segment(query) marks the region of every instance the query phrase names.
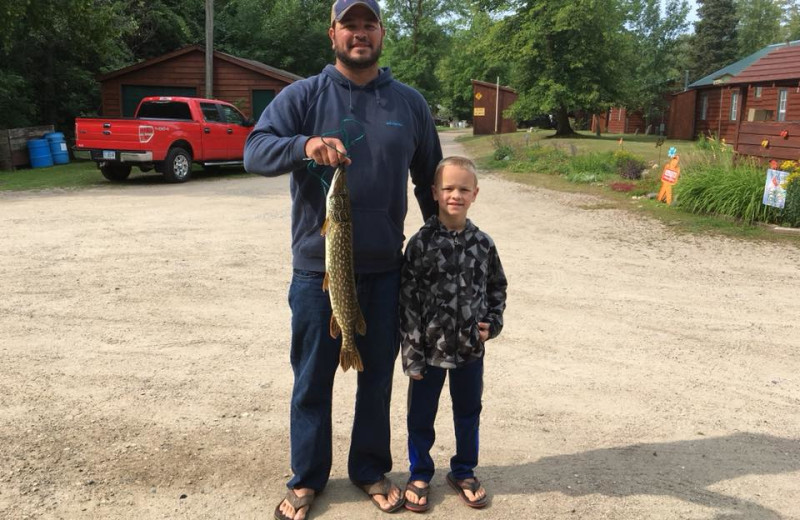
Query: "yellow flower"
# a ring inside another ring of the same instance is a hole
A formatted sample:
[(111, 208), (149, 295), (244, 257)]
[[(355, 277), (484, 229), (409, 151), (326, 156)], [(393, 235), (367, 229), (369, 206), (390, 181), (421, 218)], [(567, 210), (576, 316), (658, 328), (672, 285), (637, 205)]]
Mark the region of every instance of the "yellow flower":
[(783, 171), (790, 171), (788, 172), (794, 171), (797, 167), (797, 163), (794, 163), (796, 162), (789, 160), (785, 160), (787, 161), (783, 161), (780, 165), (780, 169)]
[(781, 188), (785, 189), (789, 188), (787, 187), (794, 182), (800, 182), (800, 170), (796, 170), (787, 177), (785, 181), (781, 184)]

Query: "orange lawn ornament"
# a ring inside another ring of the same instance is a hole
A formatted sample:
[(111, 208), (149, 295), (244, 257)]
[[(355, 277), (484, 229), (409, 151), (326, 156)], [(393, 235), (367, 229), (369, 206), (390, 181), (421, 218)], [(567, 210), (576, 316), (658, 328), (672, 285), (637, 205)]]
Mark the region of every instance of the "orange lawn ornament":
[(664, 201), (670, 206), (672, 202), (672, 186), (677, 183), (680, 176), (679, 156), (676, 154), (671, 157), (669, 162), (664, 166), (661, 179), (662, 181), (662, 185), (657, 197), (658, 201)]

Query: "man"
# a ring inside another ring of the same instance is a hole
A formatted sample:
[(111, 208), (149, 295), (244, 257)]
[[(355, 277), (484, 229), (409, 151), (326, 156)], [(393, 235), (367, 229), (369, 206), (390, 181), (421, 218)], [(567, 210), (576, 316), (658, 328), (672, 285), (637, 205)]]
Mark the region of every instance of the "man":
[(331, 431), (332, 388), (339, 358), (340, 341), (330, 338), (329, 325), (331, 310), (327, 294), (321, 289), (324, 272), (324, 238), (319, 235), (325, 214), (325, 191), (334, 167), (345, 164), (352, 206), (355, 273), (358, 297), (367, 327), (366, 336), (357, 336), (357, 346), (365, 368), (357, 377), (358, 385), (348, 464), (349, 479), (368, 494), (376, 506), (388, 513), (403, 507), (402, 492), (384, 476), (391, 468), (389, 409), (394, 366), (399, 349), (398, 320), (399, 272), (402, 262), (403, 224), (407, 210), (407, 180), (410, 172), (424, 220), (438, 210), (430, 191), (436, 166), (443, 154), (428, 105), (417, 91), (393, 79), (389, 69), (377, 66), (385, 33), (377, 0), (337, 0), (332, 7), (329, 34), (336, 62), (325, 67), (320, 74), (294, 83), (282, 91), (267, 107), (247, 141), (244, 160), (247, 171), (268, 175), (291, 171), (293, 276), (288, 296), (292, 314), (291, 362), (294, 374), (291, 410), (291, 461), (293, 476), (287, 484), (287, 496), (276, 506), (275, 519), (304, 520), (315, 495), (327, 485), (332, 462)]

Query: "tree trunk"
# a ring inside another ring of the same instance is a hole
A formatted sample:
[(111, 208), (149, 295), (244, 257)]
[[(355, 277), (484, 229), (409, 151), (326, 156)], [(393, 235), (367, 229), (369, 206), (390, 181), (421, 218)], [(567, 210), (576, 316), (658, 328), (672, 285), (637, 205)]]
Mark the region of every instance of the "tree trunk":
[(569, 123), (568, 113), (565, 107), (562, 107), (557, 110), (555, 114), (556, 124), (556, 132), (555, 136), (572, 136), (576, 134)]

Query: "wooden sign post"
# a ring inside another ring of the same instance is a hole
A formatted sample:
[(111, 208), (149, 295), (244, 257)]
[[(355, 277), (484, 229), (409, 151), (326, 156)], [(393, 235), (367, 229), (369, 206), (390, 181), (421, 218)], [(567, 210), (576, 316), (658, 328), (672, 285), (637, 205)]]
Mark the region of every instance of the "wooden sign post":
[(657, 197), (657, 201), (664, 201), (670, 206), (672, 202), (672, 186), (677, 183), (680, 176), (679, 156), (675, 153), (664, 167), (661, 176), (662, 185)]

